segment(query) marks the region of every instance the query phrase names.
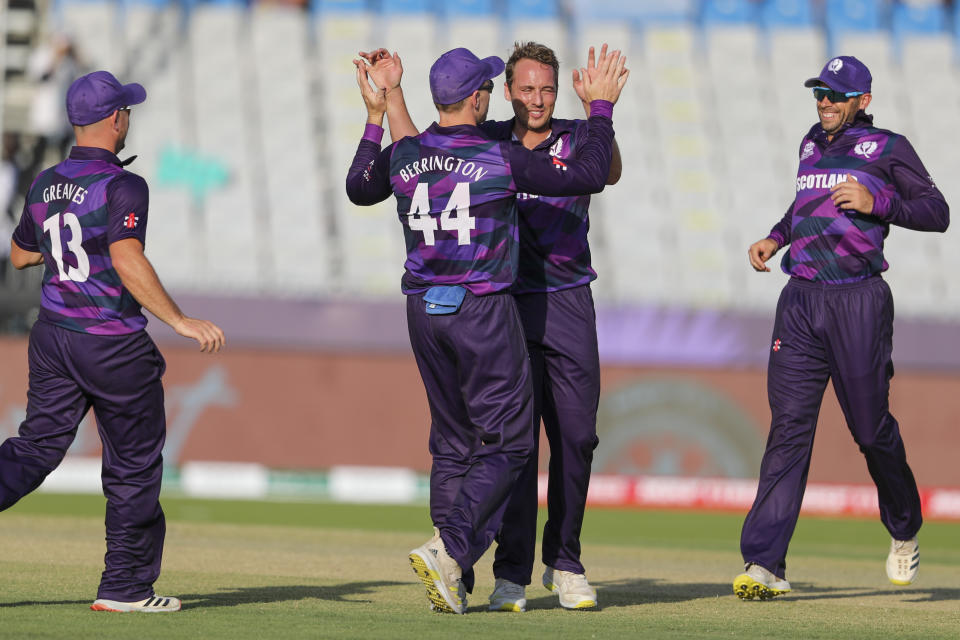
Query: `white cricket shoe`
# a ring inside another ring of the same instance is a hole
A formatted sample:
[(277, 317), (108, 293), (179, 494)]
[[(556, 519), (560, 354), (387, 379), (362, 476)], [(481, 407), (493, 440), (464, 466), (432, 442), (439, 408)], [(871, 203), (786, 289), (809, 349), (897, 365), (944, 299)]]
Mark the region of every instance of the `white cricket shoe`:
[(734, 593), (741, 599), (746, 600), (758, 599), (767, 600), (791, 591), (790, 582), (776, 576), (771, 572), (758, 564), (748, 563), (745, 567), (745, 572), (739, 575), (734, 579), (733, 586)]
[(597, 593), (589, 584), (584, 574), (577, 574), (552, 568), (548, 566), (543, 574), (542, 583), (548, 590), (558, 593), (561, 606), (568, 609), (592, 608), (597, 606)]
[(158, 612), (173, 612), (181, 610), (181, 602), (178, 598), (159, 596), (155, 595), (140, 601), (134, 602), (123, 602), (106, 599), (98, 599), (90, 606), (91, 610), (98, 611), (125, 612), (146, 612), (151, 613)]
[(462, 614), (466, 612), (466, 593), (461, 579), (462, 571), (458, 564), (447, 552), (438, 530), (434, 527), (434, 537), (409, 553), (409, 560), (414, 571), (426, 587), (428, 599), (434, 611)]
[(495, 578), (495, 587), (489, 598), (490, 604), (489, 611), (525, 612), (526, 601), (524, 585), (517, 584), (505, 579), (499, 578)]
[(915, 537), (909, 540), (900, 540), (892, 539), (890, 549), (886, 563), (886, 573), (891, 583), (898, 585), (909, 585), (916, 579), (919, 568), (919, 548), (917, 538)]

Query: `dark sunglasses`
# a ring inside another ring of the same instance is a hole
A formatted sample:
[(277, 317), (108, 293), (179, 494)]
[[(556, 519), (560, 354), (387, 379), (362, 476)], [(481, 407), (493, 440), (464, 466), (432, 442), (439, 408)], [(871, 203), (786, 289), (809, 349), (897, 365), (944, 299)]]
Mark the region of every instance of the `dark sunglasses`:
[(494, 86), (494, 82), (488, 79), (480, 86), (479, 91), (486, 91), (492, 93)]
[(817, 102), (819, 102), (826, 98), (832, 103), (843, 103), (854, 97), (865, 94), (862, 92), (841, 92), (830, 89), (826, 87), (813, 87), (813, 93)]

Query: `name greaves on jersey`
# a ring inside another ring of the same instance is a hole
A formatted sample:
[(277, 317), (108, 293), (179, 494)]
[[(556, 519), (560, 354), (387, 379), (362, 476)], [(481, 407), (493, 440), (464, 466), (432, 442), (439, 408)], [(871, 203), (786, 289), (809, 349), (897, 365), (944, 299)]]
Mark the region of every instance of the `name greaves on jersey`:
[(69, 183), (57, 183), (44, 188), (42, 194), (43, 202), (48, 203), (52, 201), (67, 200), (71, 200), (76, 204), (82, 204), (88, 192), (77, 184)]

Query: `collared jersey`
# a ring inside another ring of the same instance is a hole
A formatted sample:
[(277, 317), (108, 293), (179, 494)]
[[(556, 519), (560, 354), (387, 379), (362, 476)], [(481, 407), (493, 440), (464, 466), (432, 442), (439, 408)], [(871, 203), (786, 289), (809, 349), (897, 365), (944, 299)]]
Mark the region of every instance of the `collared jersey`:
[(66, 160), (40, 173), (31, 186), (13, 239), (23, 250), (42, 253), (45, 265), (39, 318), (74, 331), (102, 335), (122, 335), (142, 330), (147, 324), (140, 305), (123, 285), (111, 261), (109, 247), (113, 242), (133, 236), (144, 243), (147, 223), (148, 189), (143, 178), (125, 170), (116, 156), (108, 151), (91, 147), (73, 147)]
[[(520, 241), (518, 273), (516, 282), (512, 291), (516, 293), (537, 293), (562, 290), (583, 285), (595, 280), (597, 275), (592, 266), (588, 240), (590, 195), (550, 196), (521, 192), (517, 197)], [(563, 160), (571, 157), (587, 137), (587, 121), (553, 118), (551, 122), (551, 134), (532, 151)], [(494, 139), (513, 140), (515, 144), (521, 144), (512, 134), (515, 119), (504, 121), (486, 122), (479, 126)]]
[[(782, 246), (791, 245), (780, 265), (789, 275), (807, 280), (837, 284), (855, 282), (879, 274), (888, 267), (883, 255), (884, 240), (891, 224), (922, 231), (944, 231), (950, 222), (948, 206), (907, 139), (901, 135), (872, 126), (872, 117), (860, 112), (853, 121), (829, 140), (819, 124), (813, 126), (800, 145), (795, 199), (783, 218), (768, 235)], [(855, 180), (866, 186), (874, 198), (873, 213), (864, 214), (851, 210), (838, 209), (831, 199), (831, 188), (848, 179)]]
[(375, 204), (392, 194), (396, 195), (398, 216), (403, 226), (407, 255), (401, 287), (404, 294), (415, 294), (437, 285), (462, 285), (478, 296), (506, 290), (516, 281), (518, 258), (517, 194), (524, 192), (564, 195), (602, 191), (609, 170), (613, 133), (610, 119), (599, 114), (590, 118), (591, 134), (576, 157), (565, 160), (530, 151), (508, 141), (491, 139), (476, 126), (464, 125), (442, 127), (435, 123), (418, 136), (403, 138), (380, 152), (379, 144), (367, 139), (361, 141), (347, 177), (347, 194), (355, 204)]

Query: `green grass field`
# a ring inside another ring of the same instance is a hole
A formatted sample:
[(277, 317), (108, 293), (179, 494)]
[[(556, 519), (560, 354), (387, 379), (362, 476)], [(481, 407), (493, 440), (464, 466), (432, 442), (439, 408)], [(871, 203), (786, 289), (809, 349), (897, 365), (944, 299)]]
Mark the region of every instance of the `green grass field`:
[(431, 638), (435, 637), (520, 638), (833, 638), (960, 638), (960, 523), (927, 523), (921, 533), (922, 567), (918, 583), (905, 589), (887, 583), (883, 568), (889, 538), (878, 521), (802, 518), (790, 550), (788, 577), (795, 592), (771, 602), (742, 602), (732, 595), (731, 580), (740, 568), (738, 540), (742, 515), (593, 509), (588, 514), (583, 533), (583, 557), (591, 582), (599, 588), (600, 611), (560, 610), (555, 597), (539, 585), (539, 567), (528, 591), (528, 612), (520, 614), (486, 612), (485, 603), (493, 583), (490, 552), (477, 566), (477, 585), (466, 616), (430, 614), (423, 590), (407, 564), (406, 553), (430, 536), (426, 507), (369, 506), (211, 501), (164, 498), (168, 527), (163, 573), (156, 587), (160, 594), (181, 596), (185, 607), (180, 613), (156, 615), (94, 613), (87, 608), (95, 596), (104, 551), (102, 497), (35, 494), (0, 515), (0, 638)]

